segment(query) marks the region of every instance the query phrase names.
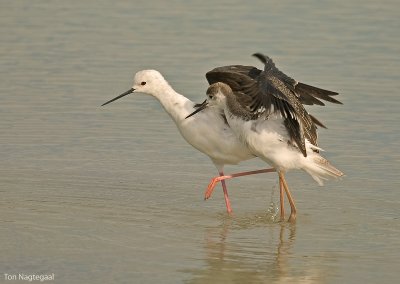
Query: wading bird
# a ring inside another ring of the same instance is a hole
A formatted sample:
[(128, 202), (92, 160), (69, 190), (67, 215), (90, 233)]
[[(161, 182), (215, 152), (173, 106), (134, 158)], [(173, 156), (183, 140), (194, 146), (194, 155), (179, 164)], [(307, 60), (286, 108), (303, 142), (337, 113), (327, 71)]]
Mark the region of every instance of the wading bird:
[(306, 111), (296, 89), (298, 83), (278, 70), (270, 58), (261, 54), (255, 54), (265, 65), (263, 73), (257, 80), (249, 80), (242, 83), (239, 88), (232, 84), (226, 84), (226, 76), (222, 78), (225, 82), (217, 81), (221, 78), (216, 78), (217, 82), (210, 85), (207, 91), (208, 99), (195, 111), (189, 117), (210, 107), (222, 111), (227, 123), (238, 139), (256, 156), (260, 158), (275, 168), (278, 173), (281, 193), (281, 216), (284, 216), (283, 201), (283, 191), (285, 191), (291, 207), (291, 212), (289, 220), (296, 220), (296, 206), (285, 179), (285, 172), (292, 169), (301, 169), (309, 173), (318, 184), (322, 185), (324, 180), (331, 177), (337, 178), (343, 176), (343, 173), (334, 167), (318, 153), (322, 150), (318, 146), (316, 124), (322, 125)]
[[(221, 181), (226, 205), (228, 213), (232, 212), (227, 190), (225, 179), (254, 174), (272, 172), (276, 170), (272, 168), (234, 174), (225, 176), (223, 171), (224, 165), (228, 164), (233, 165), (246, 160), (256, 157), (235, 135), (227, 124), (226, 119), (219, 109), (208, 108), (195, 116), (189, 118), (190, 114), (197, 109), (202, 110), (205, 103), (201, 104), (196, 104), (174, 90), (157, 70), (143, 70), (136, 73), (134, 77), (133, 87), (127, 91), (103, 104), (103, 106), (132, 93), (142, 93), (150, 95), (158, 99), (165, 110), (176, 124), (179, 131), (186, 141), (199, 151), (209, 156), (219, 172), (219, 177), (213, 178), (205, 194), (205, 200), (210, 197), (216, 182)], [(256, 80), (261, 77), (264, 71), (251, 66), (234, 65), (216, 68), (205, 75), (210, 84), (214, 83), (214, 80), (220, 76), (224, 76), (232, 82), (240, 85), (242, 80)], [(318, 99), (321, 99), (332, 102), (340, 103), (330, 96), (338, 94), (300, 83), (297, 83), (303, 88), (299, 88), (298, 93), (301, 102), (305, 104), (311, 104), (325, 105)], [(312, 116), (313, 122), (323, 127), (322, 123), (321, 123)], [(236, 83), (235, 78), (239, 79)]]

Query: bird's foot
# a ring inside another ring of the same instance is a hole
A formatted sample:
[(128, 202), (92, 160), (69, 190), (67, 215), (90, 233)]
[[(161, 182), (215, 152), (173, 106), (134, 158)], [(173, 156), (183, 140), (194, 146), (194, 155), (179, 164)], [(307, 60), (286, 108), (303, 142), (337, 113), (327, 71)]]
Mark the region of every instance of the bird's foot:
[(205, 193), (204, 198), (206, 200), (210, 198), (217, 183), (228, 178), (230, 178), (230, 176), (220, 176), (212, 178), (209, 184)]
[(292, 212), (289, 217), (288, 222), (293, 223), (296, 221), (296, 213), (294, 213)]

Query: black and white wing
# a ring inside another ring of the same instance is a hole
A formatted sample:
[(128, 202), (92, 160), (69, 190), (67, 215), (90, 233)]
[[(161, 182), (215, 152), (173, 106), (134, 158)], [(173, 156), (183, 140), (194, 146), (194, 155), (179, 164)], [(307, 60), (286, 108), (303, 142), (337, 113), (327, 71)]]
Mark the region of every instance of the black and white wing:
[[(228, 66), (218, 67), (206, 73), (206, 77), (210, 85), (217, 82), (222, 82), (227, 84), (235, 91), (241, 91), (243, 85), (247, 85), (252, 80), (258, 80), (261, 75), (265, 72), (253, 66), (233, 65)], [(283, 73), (276, 68), (277, 76), (282, 80), (287, 87), (294, 91), (297, 97), (298, 97), (302, 104), (309, 105), (315, 105), (313, 104), (324, 106), (325, 104), (320, 100), (322, 100), (338, 104), (343, 104), (331, 96), (337, 96), (339, 93), (322, 89), (296, 81)], [(255, 56), (263, 61), (257, 54)]]
[(316, 127), (308, 113), (305, 109), (295, 91), (295, 81), (276, 68), (274, 62), (269, 58), (265, 56), (263, 61), (265, 65), (264, 73), (259, 77), (257, 81), (247, 86), (249, 95), (253, 98), (252, 111), (256, 111), (261, 108), (269, 111), (280, 112), (285, 118), (284, 122), (291, 138), (297, 145), (305, 157), (306, 155), (305, 139), (308, 139), (313, 145), (317, 145), (317, 134)]
[(330, 96), (338, 95), (337, 93), (321, 89), (298, 82), (288, 76), (275, 67), (275, 65), (271, 59), (261, 54), (254, 54), (266, 65), (263, 71), (251, 66), (234, 65), (215, 68), (206, 74), (206, 78), (210, 84), (221, 82), (228, 84), (235, 94), (239, 103), (245, 108), (257, 116), (267, 113), (280, 112), (285, 119), (285, 125), (293, 142), (295, 142), (305, 157), (306, 156), (305, 137), (313, 144), (317, 146), (317, 138), (316, 125), (325, 127), (321, 122), (314, 117), (308, 114), (303, 105), (304, 104), (313, 105), (311, 104), (325, 105), (320, 99), (336, 103), (341, 103)]
[(252, 55), (256, 57), (264, 64), (266, 68), (269, 68), (273, 75), (284, 83), (286, 87), (293, 91), (298, 98), (302, 104), (309, 105), (313, 105), (315, 104), (323, 106), (326, 105), (320, 100), (324, 100), (329, 102), (339, 104), (343, 104), (331, 96), (337, 96), (339, 93), (319, 88), (299, 82), (288, 76), (275, 67), (275, 65), (272, 60), (272, 59), (260, 53), (256, 53)]

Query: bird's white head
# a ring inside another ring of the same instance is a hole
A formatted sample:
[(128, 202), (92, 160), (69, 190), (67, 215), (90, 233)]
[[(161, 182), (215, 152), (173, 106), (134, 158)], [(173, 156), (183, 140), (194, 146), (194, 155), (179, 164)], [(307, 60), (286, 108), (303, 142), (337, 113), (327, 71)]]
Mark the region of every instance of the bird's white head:
[(166, 86), (168, 86), (168, 84), (164, 78), (161, 74), (161, 73), (155, 70), (143, 70), (136, 73), (133, 80), (133, 84), (132, 88), (135, 90), (132, 92), (138, 92), (153, 95), (159, 90)]
[(161, 74), (161, 73), (155, 70), (143, 70), (136, 73), (133, 80), (133, 84), (132, 88), (118, 96), (108, 101), (101, 106), (103, 106), (132, 93), (144, 93), (149, 95), (156, 96), (160, 94), (165, 89), (170, 87), (168, 83)]

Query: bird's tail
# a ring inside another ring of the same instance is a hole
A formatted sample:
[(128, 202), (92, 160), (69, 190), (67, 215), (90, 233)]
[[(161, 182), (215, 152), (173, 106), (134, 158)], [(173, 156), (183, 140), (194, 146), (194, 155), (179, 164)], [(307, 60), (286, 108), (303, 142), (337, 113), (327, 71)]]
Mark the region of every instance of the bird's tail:
[(329, 163), (330, 162), (316, 152), (307, 156), (305, 165), (304, 165), (303, 169), (312, 176), (312, 177), (319, 185), (323, 185), (323, 181), (332, 178), (339, 178), (345, 175), (339, 170)]

